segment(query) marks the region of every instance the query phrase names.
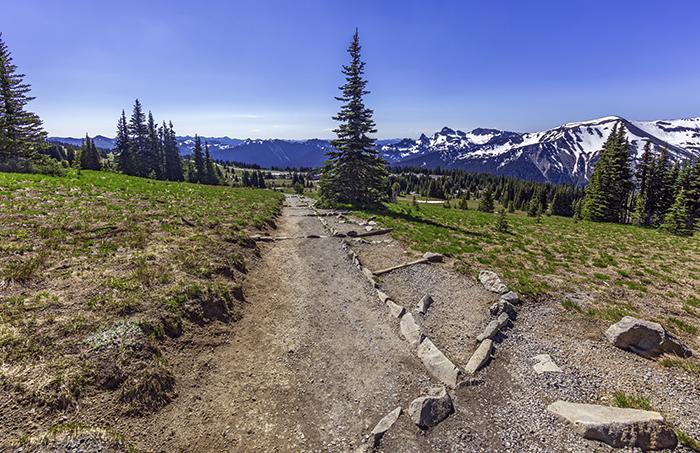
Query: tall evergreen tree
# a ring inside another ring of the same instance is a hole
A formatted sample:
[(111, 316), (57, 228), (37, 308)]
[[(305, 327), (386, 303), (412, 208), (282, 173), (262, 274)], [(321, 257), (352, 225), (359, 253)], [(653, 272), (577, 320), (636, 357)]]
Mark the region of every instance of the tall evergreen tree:
[(348, 49), (351, 59), (350, 65), (343, 66), (342, 72), (345, 76), (346, 83), (340, 88), (343, 94), (335, 99), (344, 102), (339, 112), (333, 119), (342, 123), (335, 129), (336, 139), (331, 142), (334, 150), (328, 153), (329, 158), (323, 168), (319, 189), (321, 197), (327, 204), (348, 203), (360, 207), (368, 207), (375, 206), (385, 198), (387, 193), (387, 176), (386, 163), (378, 156), (374, 139), (368, 135), (376, 133), (375, 123), (372, 118), (373, 111), (365, 106), (363, 96), (369, 93), (366, 89), (367, 81), (363, 78), (365, 63), (361, 60), (359, 34), (357, 30)]
[(635, 209), (634, 220), (637, 225), (646, 226), (650, 225), (651, 223), (655, 198), (654, 188), (652, 186), (655, 176), (655, 164), (651, 149), (652, 143), (648, 140), (645, 145), (642, 157), (636, 171), (636, 176), (638, 187), (638, 192)]
[(685, 191), (682, 187), (678, 192), (673, 203), (664, 217), (662, 229), (679, 236), (689, 236), (693, 234), (693, 219), (688, 209), (688, 200), (685, 193)]
[(126, 174), (134, 174), (134, 165), (131, 153), (131, 147), (127, 122), (124, 110), (123, 109), (117, 125), (117, 131), (115, 141), (115, 151), (118, 157), (118, 164), (120, 171)]
[(30, 85), (23, 82), (24, 74), (17, 73), (17, 67), (13, 64), (11, 54), (0, 34), (0, 166), (26, 165), (35, 156), (37, 152), (46, 146), (46, 134), (43, 130), (40, 118), (35, 114), (26, 110), (26, 105), (35, 98), (29, 95), (31, 89)]
[(201, 141), (200, 137), (195, 133), (195, 142), (193, 152), (194, 170), (194, 174), (191, 174), (189, 178), (190, 182), (194, 182), (205, 183), (206, 166), (202, 150)]
[(93, 140), (86, 134), (86, 136), (81, 149), (80, 158), (80, 168), (88, 170), (100, 170), (101, 166), (100, 157), (99, 153)]
[(619, 127), (616, 125), (604, 145), (589, 182), (583, 204), (583, 214), (586, 219), (595, 221), (618, 222), (625, 222), (628, 216), (629, 204), (629, 197), (632, 189), (631, 168), (629, 158), (629, 146), (625, 136), (624, 125)]
[(128, 128), (129, 132), (130, 154), (132, 165), (128, 174), (139, 176), (146, 176), (149, 170), (147, 157), (148, 153), (148, 129), (146, 123), (146, 118), (141, 105), (140, 101), (136, 99), (134, 105)]
[(163, 163), (164, 159), (162, 153), (162, 143), (159, 134), (158, 128), (151, 112), (149, 110), (146, 128), (147, 130), (145, 151), (144, 160), (144, 171), (147, 176), (160, 179), (163, 178)]
[(184, 181), (182, 166), (178, 148), (177, 147), (176, 136), (171, 121), (168, 125), (164, 122), (162, 127), (163, 139), (164, 163), (165, 178), (174, 181)]
[(218, 179), (210, 153), (208, 143), (209, 142), (205, 142), (205, 183), (213, 185), (218, 184)]
[(491, 188), (487, 187), (483, 192), (478, 206), (478, 210), (485, 212), (493, 212), (494, 208), (494, 203), (493, 192)]

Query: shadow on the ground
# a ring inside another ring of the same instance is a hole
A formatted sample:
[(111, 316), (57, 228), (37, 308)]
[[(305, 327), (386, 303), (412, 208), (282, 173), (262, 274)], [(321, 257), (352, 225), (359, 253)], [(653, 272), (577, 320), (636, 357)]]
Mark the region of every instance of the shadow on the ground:
[(373, 215), (378, 215), (395, 219), (413, 222), (431, 226), (443, 228), (470, 236), (477, 237), (484, 237), (484, 233), (475, 232), (464, 228), (438, 222), (420, 216), (416, 216), (410, 213), (402, 212), (397, 212), (390, 210), (385, 207), (381, 207), (364, 211)]

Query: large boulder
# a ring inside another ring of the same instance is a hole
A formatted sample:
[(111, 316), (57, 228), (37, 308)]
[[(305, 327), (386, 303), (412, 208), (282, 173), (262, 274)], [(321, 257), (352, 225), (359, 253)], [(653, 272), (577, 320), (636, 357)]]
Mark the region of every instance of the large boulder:
[(615, 448), (638, 448), (644, 451), (650, 450), (673, 449), (677, 446), (677, 439), (673, 430), (666, 424), (663, 416), (659, 412), (594, 405), (557, 401), (548, 406), (547, 410), (558, 417), (573, 424), (575, 430), (586, 439), (603, 442)]
[(674, 354), (686, 358), (691, 356), (692, 352), (677, 339), (667, 332), (659, 323), (643, 320), (629, 316), (625, 316), (622, 320), (610, 326), (605, 334), (609, 341), (615, 346), (622, 349), (631, 351), (646, 358), (654, 358), (665, 353)]
[(408, 413), (413, 422), (421, 429), (425, 430), (434, 426), (447, 418), (454, 410), (452, 400), (447, 390), (444, 388), (432, 388), (427, 396), (422, 396), (413, 400), (409, 406)]
[(508, 288), (501, 280), (495, 272), (487, 270), (482, 270), (479, 274), (479, 279), (483, 286), (489, 291), (500, 294), (508, 293)]
[(460, 372), (458, 368), (437, 348), (429, 338), (425, 338), (418, 347), (417, 354), (429, 372), (437, 379), (444, 384), (452, 388), (456, 387)]

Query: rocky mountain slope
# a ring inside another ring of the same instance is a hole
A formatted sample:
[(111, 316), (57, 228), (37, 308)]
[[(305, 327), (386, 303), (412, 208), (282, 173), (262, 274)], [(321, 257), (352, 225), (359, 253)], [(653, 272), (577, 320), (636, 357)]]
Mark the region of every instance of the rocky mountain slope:
[[(615, 115), (587, 121), (567, 123), (549, 130), (523, 133), (480, 128), (465, 132), (446, 127), (429, 137), (424, 134), (417, 139), (381, 140), (377, 142), (382, 157), (395, 166), (458, 168), (470, 171), (492, 173), (539, 181), (559, 182), (585, 185), (604, 142), (615, 125), (624, 125), (630, 142), (632, 157), (639, 157), (646, 141), (668, 149), (673, 160), (686, 160), (700, 157), (700, 117), (674, 120), (630, 121)], [(208, 142), (212, 156), (218, 159), (256, 164), (265, 167), (317, 167), (322, 164), (330, 147), (328, 140), (315, 139), (300, 141), (273, 139), (238, 139), (226, 137), (202, 137)], [(194, 138), (190, 136), (178, 137), (178, 145), (182, 154), (190, 153), (194, 144)], [(95, 136), (97, 147), (111, 149), (115, 141), (107, 137)], [(51, 141), (80, 145), (83, 138), (53, 137)]]

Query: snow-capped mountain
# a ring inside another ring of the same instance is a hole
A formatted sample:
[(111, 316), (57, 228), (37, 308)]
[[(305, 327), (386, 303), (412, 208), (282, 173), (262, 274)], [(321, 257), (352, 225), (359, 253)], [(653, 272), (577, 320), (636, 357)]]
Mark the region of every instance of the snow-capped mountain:
[[(470, 171), (491, 173), (538, 181), (561, 182), (583, 185), (587, 182), (605, 141), (615, 125), (624, 125), (630, 143), (631, 153), (636, 160), (641, 154), (645, 143), (649, 141), (659, 147), (666, 147), (674, 160), (700, 159), (700, 117), (675, 120), (643, 121), (629, 121), (615, 115), (587, 121), (567, 123), (559, 127), (543, 131), (523, 133), (480, 128), (467, 132), (445, 128), (429, 137), (424, 134), (417, 139), (390, 139), (377, 141), (377, 146), (383, 158), (395, 166), (458, 168)], [(332, 145), (327, 140), (315, 139), (302, 141), (273, 139), (238, 139), (226, 137), (202, 137), (202, 143), (207, 142), (212, 156), (216, 159), (250, 163), (266, 167), (320, 167)], [(190, 154), (194, 145), (194, 136), (181, 136), (176, 138), (181, 154)], [(94, 139), (99, 148), (113, 149), (114, 139), (97, 135)], [(53, 137), (50, 141), (80, 145), (83, 139)]]
[(630, 151), (634, 160), (640, 156), (646, 142), (650, 141), (656, 146), (668, 148), (671, 157), (677, 160), (685, 160), (700, 157), (700, 118), (662, 121), (629, 121), (617, 116), (610, 116), (588, 121), (568, 123), (556, 128), (538, 132), (520, 133), (490, 129), (477, 129), (467, 132), (445, 128), (430, 137), (423, 135), (416, 140), (405, 139), (398, 143), (380, 146), (381, 155), (393, 165), (402, 166), (458, 168), (476, 172), (486, 172), (539, 181), (560, 182), (582, 185), (586, 183), (605, 141), (615, 125), (624, 125), (630, 145)]

